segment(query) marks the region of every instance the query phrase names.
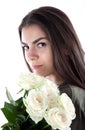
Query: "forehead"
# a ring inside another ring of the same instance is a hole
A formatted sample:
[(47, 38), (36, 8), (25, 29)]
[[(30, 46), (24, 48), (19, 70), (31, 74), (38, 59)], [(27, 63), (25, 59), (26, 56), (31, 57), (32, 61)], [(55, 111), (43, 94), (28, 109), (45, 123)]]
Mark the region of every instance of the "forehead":
[(26, 43), (29, 41), (30, 42), (34, 41), (34, 40), (39, 38), (42, 37), (47, 37), (47, 35), (43, 29), (38, 25), (36, 24), (32, 24), (34, 25), (27, 26), (23, 28), (21, 33), (22, 37), (22, 41)]

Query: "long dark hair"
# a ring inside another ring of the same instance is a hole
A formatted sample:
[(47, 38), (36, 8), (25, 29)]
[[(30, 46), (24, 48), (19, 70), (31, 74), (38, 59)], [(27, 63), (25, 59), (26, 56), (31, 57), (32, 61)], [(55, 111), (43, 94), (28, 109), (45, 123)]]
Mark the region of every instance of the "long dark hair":
[[(44, 6), (46, 7), (41, 7), (37, 9), (33, 10), (26, 15), (23, 19), (19, 27), (19, 32), (20, 40), (22, 40), (21, 36), (22, 28), (26, 26), (30, 26), (32, 24), (38, 24), (47, 34), (51, 42), (51, 48), (52, 46), (54, 66), (59, 75), (68, 83), (74, 85), (76, 85), (80, 87), (85, 89), (85, 69), (84, 56), (84, 52), (82, 48), (79, 40), (71, 22), (66, 14), (62, 11), (61, 10), (54, 7)], [(27, 64), (31, 72), (31, 70), (28, 63), (27, 63), (26, 58), (25, 60)], [(25, 59), (25, 54), (24, 57)]]

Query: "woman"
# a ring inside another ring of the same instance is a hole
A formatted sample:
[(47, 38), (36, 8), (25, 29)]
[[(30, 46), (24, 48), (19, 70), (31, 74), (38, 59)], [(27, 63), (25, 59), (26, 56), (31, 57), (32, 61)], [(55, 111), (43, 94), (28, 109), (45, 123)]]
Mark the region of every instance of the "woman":
[(53, 7), (40, 7), (40, 8), (33, 10), (24, 17), (19, 27), (19, 34), (23, 51), (24, 57), (27, 65), (30, 71), (37, 74), (45, 77), (51, 80), (57, 84), (59, 85), (60, 93), (64, 92), (68, 94), (71, 98), (75, 106), (76, 112), (76, 117), (73, 121), (71, 127), (72, 130), (85, 130), (85, 69), (84, 56), (84, 52), (81, 47), (79, 40), (75, 31), (69, 19), (66, 15), (65, 13), (58, 9)]

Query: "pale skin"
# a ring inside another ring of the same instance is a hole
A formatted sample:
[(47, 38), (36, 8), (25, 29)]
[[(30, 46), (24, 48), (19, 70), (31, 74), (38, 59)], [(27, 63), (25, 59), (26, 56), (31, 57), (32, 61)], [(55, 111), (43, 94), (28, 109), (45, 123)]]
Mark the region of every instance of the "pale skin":
[(47, 35), (46, 34), (40, 27), (40, 26), (36, 24), (32, 24), (32, 25), (24, 27), (22, 30), (22, 47), (24, 48), (25, 52), (25, 56), (26, 60), (30, 66), (31, 70), (32, 68), (33, 73), (37, 74), (41, 76), (43, 76), (55, 82), (59, 82), (63, 80), (62, 79), (56, 72), (54, 68), (53, 61), (52, 49), (51, 48), (50, 42)]

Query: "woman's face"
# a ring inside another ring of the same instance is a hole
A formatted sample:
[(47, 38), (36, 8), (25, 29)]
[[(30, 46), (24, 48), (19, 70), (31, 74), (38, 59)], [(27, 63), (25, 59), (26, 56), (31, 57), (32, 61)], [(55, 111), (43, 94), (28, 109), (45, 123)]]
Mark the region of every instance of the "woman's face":
[(26, 60), (30, 67), (33, 72), (34, 73), (35, 73), (42, 76), (46, 76), (53, 75), (55, 71), (54, 69), (53, 60), (52, 50), (51, 47), (50, 42), (47, 35), (46, 34), (46, 33), (40, 28), (41, 27), (35, 24), (32, 25), (28, 26), (27, 26), (22, 29), (22, 47), (23, 47)]

